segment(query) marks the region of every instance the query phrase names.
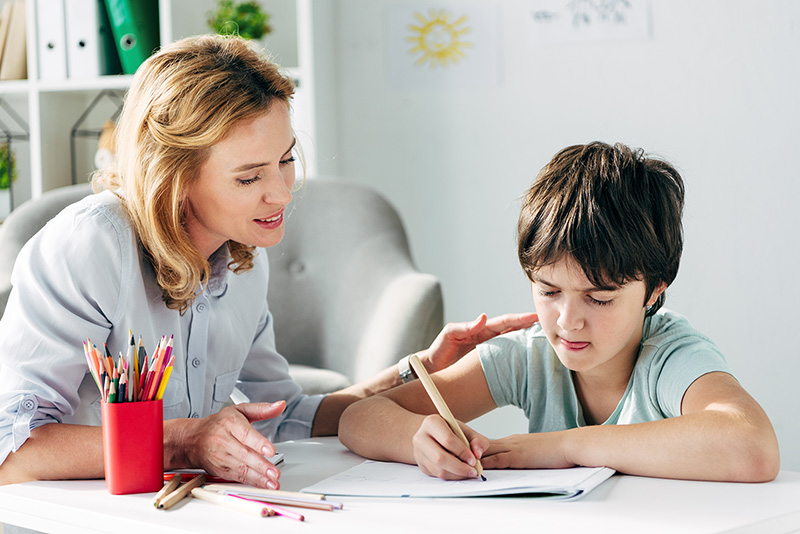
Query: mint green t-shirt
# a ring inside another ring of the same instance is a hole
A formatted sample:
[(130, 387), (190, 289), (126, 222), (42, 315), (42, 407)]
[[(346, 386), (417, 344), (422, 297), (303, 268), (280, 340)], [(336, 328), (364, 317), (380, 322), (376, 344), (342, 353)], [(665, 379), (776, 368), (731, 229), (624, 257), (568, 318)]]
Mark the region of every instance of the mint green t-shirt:
[[(685, 318), (673, 312), (661, 309), (656, 315), (645, 319), (641, 348), (625, 393), (613, 413), (603, 424), (627, 424), (659, 420), (680, 415), (681, 402), (685, 391), (700, 376), (715, 371), (731, 373), (721, 352), (712, 341), (693, 328)], [(483, 344), (478, 347), (480, 359), (491, 394), (497, 406), (514, 405), (520, 407), (528, 417), (530, 433), (564, 430), (586, 425), (576, 394), (571, 373), (560, 361), (538, 323), (532, 327), (500, 336)]]

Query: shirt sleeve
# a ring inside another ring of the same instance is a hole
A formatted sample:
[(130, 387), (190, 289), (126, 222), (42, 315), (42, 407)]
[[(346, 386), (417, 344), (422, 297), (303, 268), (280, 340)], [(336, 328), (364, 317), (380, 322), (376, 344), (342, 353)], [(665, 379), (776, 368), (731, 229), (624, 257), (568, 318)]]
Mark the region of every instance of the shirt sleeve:
[(656, 364), (651, 369), (653, 376), (650, 382), (656, 385), (656, 396), (660, 408), (666, 417), (675, 417), (681, 415), (681, 406), (684, 394), (695, 380), (708, 373), (719, 371), (732, 374), (721, 352), (715, 344), (700, 334), (687, 334), (676, 339), (664, 347), (659, 355), (655, 359)]
[(0, 326), (0, 463), (27, 440), (31, 430), (43, 424), (62, 421), (64, 417), (73, 415), (80, 405), (79, 387), (89, 375), (81, 341), (89, 337), (100, 343), (106, 339), (111, 325), (124, 306), (119, 297), (126, 279), (120, 269), (130, 251), (120, 245), (119, 230), (99, 211), (88, 209), (85, 203), (70, 208), (50, 222), (24, 246), (17, 258), (12, 275), (12, 289)]
[(526, 330), (501, 335), (478, 346), (478, 351), (482, 368), (494, 402), (498, 407), (512, 405), (525, 409), (528, 403), (527, 345), (524, 338)]
[[(288, 361), (276, 351), (273, 317), (265, 300), (256, 335), (239, 376), (238, 387), (250, 402), (275, 402), (281, 400), (286, 400), (286, 409), (279, 417), (254, 423), (254, 427), (269, 439), (277, 442), (310, 437), (314, 418), (320, 403), (324, 399), (322, 395), (309, 396), (302, 394), (301, 387), (290, 377)], [(268, 277), (268, 265), (266, 261), (266, 254), (260, 254), (256, 261), (264, 262)]]

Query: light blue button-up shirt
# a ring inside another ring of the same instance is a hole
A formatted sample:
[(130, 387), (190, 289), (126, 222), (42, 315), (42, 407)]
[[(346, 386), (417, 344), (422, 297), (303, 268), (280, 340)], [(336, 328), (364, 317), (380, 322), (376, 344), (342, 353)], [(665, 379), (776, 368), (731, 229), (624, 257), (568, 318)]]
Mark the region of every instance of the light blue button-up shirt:
[(211, 259), (213, 273), (206, 288), (183, 315), (166, 307), (151, 264), (146, 260), (123, 205), (110, 191), (90, 196), (64, 210), (27, 243), (18, 256), (12, 276), (13, 289), (0, 324), (0, 463), (27, 440), (33, 427), (56, 422), (96, 425), (101, 423), (99, 390), (89, 373), (81, 342), (89, 338), (100, 348), (105, 341), (114, 355), (127, 350), (131, 331), (142, 340), (151, 355), (162, 335), (173, 335), (174, 367), (163, 397), (165, 418), (205, 417), (222, 409), (236, 386), (251, 402), (286, 400), (287, 408), (280, 417), (255, 424), (256, 428), (273, 441), (307, 438), (322, 396), (306, 397), (289, 375), (287, 362), (275, 349), (273, 321), (267, 305), (268, 265), (265, 251), (259, 252), (250, 271), (237, 275), (225, 268), (229, 259), (223, 246)]

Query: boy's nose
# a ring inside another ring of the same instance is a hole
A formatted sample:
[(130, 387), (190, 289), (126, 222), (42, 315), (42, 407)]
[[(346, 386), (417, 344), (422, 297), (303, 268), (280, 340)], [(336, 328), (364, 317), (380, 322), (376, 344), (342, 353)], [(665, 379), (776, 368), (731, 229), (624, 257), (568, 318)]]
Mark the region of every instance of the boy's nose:
[(583, 326), (583, 319), (578, 307), (570, 303), (565, 303), (560, 311), (558, 320), (557, 321), (558, 326), (565, 331), (573, 331), (581, 329)]

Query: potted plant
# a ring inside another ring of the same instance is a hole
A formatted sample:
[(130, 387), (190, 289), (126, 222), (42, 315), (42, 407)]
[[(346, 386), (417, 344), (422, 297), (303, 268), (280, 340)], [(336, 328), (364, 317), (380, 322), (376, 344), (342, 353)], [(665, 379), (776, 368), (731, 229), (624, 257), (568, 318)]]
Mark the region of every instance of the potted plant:
[(219, 34), (226, 35), (234, 34), (246, 39), (259, 40), (273, 31), (269, 24), (270, 15), (264, 11), (257, 1), (249, 1), (235, 2), (231, 0), (218, 0), (216, 9), (208, 14), (208, 23), (212, 30)]
[(9, 142), (0, 142), (0, 221), (9, 214), (11, 209), (9, 187), (15, 180), (17, 175), (15, 161), (15, 156), (13, 151), (9, 152)]

